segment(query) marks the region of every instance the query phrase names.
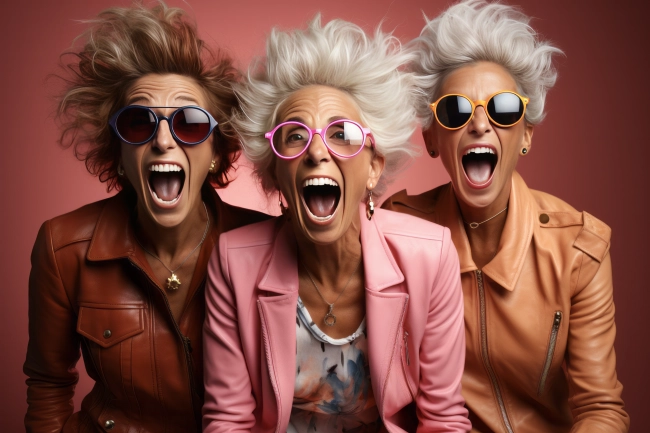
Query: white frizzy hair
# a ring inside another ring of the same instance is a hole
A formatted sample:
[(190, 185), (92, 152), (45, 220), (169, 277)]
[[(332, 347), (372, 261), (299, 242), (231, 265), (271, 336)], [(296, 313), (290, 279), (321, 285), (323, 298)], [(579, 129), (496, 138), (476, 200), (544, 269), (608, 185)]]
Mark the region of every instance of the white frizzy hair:
[(255, 173), (268, 195), (278, 190), (273, 180), (274, 154), (264, 134), (277, 125), (279, 108), (292, 93), (311, 85), (324, 85), (346, 92), (356, 103), (364, 126), (370, 129), (375, 140), (376, 151), (385, 158), (386, 164), (383, 175), (373, 193), (381, 196), (387, 185), (402, 168), (420, 152), (409, 140), (416, 126), (416, 95), (419, 90), (415, 84), (415, 76), (405, 68), (416, 58), (414, 52), (403, 48), (397, 38), (378, 29), (373, 38), (367, 36), (359, 26), (339, 19), (333, 20), (322, 26), (319, 14), (309, 24), (306, 31), (283, 32), (273, 28), (267, 42), (267, 55), (250, 68), (247, 81), (235, 90), (241, 105), (232, 122), (240, 135), (244, 154), (255, 164)]
[(419, 37), (413, 41), (418, 56), (413, 68), (416, 73), (420, 88), (426, 93), (426, 99), (422, 99), (418, 105), (418, 112), (424, 127), (428, 127), (434, 116), (428, 105), (439, 97), (438, 90), (445, 77), (457, 69), (479, 61), (488, 61), (501, 65), (511, 74), (518, 86), (518, 93), (529, 98), (525, 118), (528, 123), (537, 124), (543, 119), (546, 93), (555, 84), (557, 72), (552, 63), (552, 56), (563, 52), (545, 41), (540, 41), (536, 32), (529, 24), (530, 18), (516, 8), (498, 3), (489, 3), (483, 0), (466, 0), (450, 7), (438, 17), (427, 22)]

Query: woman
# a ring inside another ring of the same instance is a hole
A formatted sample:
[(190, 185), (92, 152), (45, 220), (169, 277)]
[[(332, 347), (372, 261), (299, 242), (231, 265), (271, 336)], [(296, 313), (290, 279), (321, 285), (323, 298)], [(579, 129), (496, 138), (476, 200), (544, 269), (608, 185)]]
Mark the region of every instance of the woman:
[[(238, 153), (238, 143), (227, 120), (236, 102), (232, 87), (238, 77), (229, 59), (211, 54), (182, 10), (170, 8), (161, 3), (150, 9), (140, 6), (109, 9), (99, 14), (82, 38), (85, 44), (76, 55), (58, 113), (64, 124), (61, 142), (72, 146), (91, 172), (119, 194), (43, 223), (34, 246), (29, 287), (29, 343), (24, 370), (28, 377), (28, 411), (24, 421), (28, 432), (199, 432), (203, 396), (201, 327), (204, 317), (204, 285), (208, 258), (221, 232), (261, 219), (261, 215), (224, 204), (211, 186), (225, 187), (229, 183), (228, 174)], [(73, 414), (72, 398), (78, 377), (75, 367), (81, 350), (89, 376), (97, 382), (83, 401), (79, 412)]]
[(218, 255), (212, 257), (208, 267), (207, 312), (204, 336), (206, 390), (204, 432), (256, 431), (323, 432), (344, 431), (465, 431), (470, 428), (460, 391), (464, 349), (464, 331), (456, 254), (446, 229), (411, 217), (374, 209), (374, 202), (390, 177), (414, 151), (408, 141), (414, 127), (413, 76), (400, 70), (412, 56), (402, 51), (396, 39), (379, 31), (370, 39), (358, 26), (336, 19), (321, 27), (318, 16), (305, 32), (282, 33), (274, 30), (269, 38), (264, 72), (238, 91), (242, 111), (235, 121), (246, 153), (255, 162), (257, 175), (269, 196), (279, 194), (283, 217), (221, 235)]
[(622, 385), (617, 381), (613, 346), (615, 333), (610, 255), (610, 228), (586, 212), (578, 212), (560, 199), (528, 188), (515, 169), (518, 158), (530, 153), (534, 126), (542, 120), (546, 93), (557, 77), (550, 58), (560, 50), (538, 39), (524, 14), (509, 6), (468, 0), (451, 7), (439, 17), (427, 23), (418, 41), (419, 57), (415, 64), (427, 101), (421, 105), (425, 142), (431, 157), (440, 157), (452, 182), (414, 197), (400, 191), (386, 202), (386, 208), (414, 215), (450, 228), (459, 256), (464, 297), (467, 353), (463, 383), (463, 392), (475, 431), (532, 432), (626, 432), (630, 423), (621, 399)]

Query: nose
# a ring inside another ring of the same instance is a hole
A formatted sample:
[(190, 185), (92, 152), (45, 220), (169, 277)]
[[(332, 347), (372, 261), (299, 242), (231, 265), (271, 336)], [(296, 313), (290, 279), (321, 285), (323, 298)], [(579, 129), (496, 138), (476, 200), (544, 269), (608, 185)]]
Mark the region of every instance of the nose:
[(484, 106), (477, 106), (475, 109), (474, 114), (468, 126), (470, 132), (475, 134), (482, 135), (492, 130), (492, 126), (486, 112)]
[(165, 152), (174, 148), (178, 145), (177, 144), (173, 137), (171, 133), (169, 121), (166, 119), (159, 119), (158, 128), (153, 138), (152, 143), (152, 148), (156, 149), (161, 152)]
[(313, 135), (311, 143), (310, 143), (306, 152), (306, 160), (313, 165), (317, 165), (323, 162), (330, 161), (331, 157), (329, 150), (322, 139), (320, 134), (317, 133)]

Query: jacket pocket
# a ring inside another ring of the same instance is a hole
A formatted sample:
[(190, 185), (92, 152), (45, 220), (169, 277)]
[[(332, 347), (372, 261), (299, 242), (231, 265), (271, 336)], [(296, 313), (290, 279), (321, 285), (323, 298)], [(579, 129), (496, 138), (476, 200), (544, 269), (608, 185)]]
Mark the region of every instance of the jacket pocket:
[(409, 334), (406, 330), (403, 330), (402, 353), (402, 369), (404, 376), (405, 381), (413, 402), (415, 398), (416, 393), (412, 384), (410, 380), (408, 371), (411, 363), (411, 359), (408, 342)]
[(538, 387), (537, 396), (542, 395), (545, 389), (546, 383), (554, 355), (558, 334), (562, 319), (562, 312), (557, 310), (554, 314), (553, 319), (549, 341), (544, 364)]
[(79, 314), (77, 324), (77, 332), (105, 349), (143, 332), (144, 330), (144, 321), (143, 317), (144, 305), (107, 305), (103, 304), (97, 305), (82, 304), (79, 310)]

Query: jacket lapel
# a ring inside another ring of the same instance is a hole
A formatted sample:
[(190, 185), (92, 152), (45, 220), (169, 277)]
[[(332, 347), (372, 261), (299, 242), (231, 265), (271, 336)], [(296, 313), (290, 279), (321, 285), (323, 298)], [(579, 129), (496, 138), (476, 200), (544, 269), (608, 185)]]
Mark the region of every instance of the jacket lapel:
[[(399, 287), (404, 281), (404, 276), (391, 252), (384, 236), (377, 225), (383, 211), (379, 210), (371, 222), (366, 219), (364, 204), (360, 207), (361, 227), (361, 239), (366, 288), (366, 317), (369, 358), (373, 391), (380, 413), (385, 417), (392, 415), (395, 408), (386, 403), (386, 396), (392, 395), (392, 383), (401, 377), (395, 375), (400, 367), (393, 368), (393, 364), (400, 361), (398, 350), (402, 326), (408, 302), (408, 295)], [(388, 288), (399, 289), (389, 292)]]
[(267, 270), (258, 287), (262, 293), (258, 296), (258, 301), (264, 346), (271, 382), (276, 398), (280, 431), (285, 431), (289, 421), (293, 400), (296, 366), (296, 313), (299, 283), (296, 256), (296, 246), (290, 224), (286, 223), (279, 229), (273, 246), (273, 250)]

